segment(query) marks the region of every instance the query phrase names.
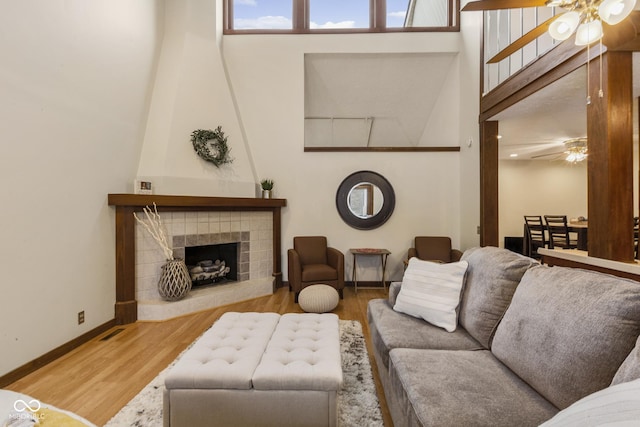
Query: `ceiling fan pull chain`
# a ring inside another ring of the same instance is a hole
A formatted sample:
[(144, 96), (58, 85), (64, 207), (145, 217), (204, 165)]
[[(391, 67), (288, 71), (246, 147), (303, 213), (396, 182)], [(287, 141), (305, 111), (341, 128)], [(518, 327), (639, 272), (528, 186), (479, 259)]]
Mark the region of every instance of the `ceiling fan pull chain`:
[(599, 91), (599, 97), (603, 99), (603, 88), (602, 90), (603, 84), (603, 70), (602, 51), (603, 53), (602, 39), (600, 39), (599, 44), (600, 49), (599, 56), (600, 56), (599, 61)]
[(590, 45), (587, 45), (587, 61), (586, 59), (587, 65), (587, 93), (586, 104), (589, 105), (591, 104), (590, 89)]

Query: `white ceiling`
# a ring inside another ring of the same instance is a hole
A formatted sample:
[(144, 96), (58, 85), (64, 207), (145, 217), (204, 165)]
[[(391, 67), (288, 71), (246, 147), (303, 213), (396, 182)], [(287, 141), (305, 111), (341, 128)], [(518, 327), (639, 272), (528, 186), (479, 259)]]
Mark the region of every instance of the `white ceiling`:
[[(574, 138), (586, 137), (586, 65), (579, 69), (542, 89), (522, 101), (495, 115), (490, 119), (499, 121), (499, 133), (501, 137), (499, 144), (499, 158), (520, 160), (536, 158), (540, 160), (556, 160), (564, 157), (558, 154), (563, 152), (563, 141)], [(634, 78), (634, 98), (640, 94), (640, 54), (634, 52), (633, 57)], [(515, 153), (518, 157), (509, 157)], [(634, 113), (634, 121), (638, 119)]]

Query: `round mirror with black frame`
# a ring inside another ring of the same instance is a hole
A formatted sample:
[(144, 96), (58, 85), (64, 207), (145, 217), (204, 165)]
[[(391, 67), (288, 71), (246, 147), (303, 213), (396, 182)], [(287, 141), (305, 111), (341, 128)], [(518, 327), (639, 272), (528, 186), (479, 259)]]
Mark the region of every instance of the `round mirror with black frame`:
[(395, 207), (395, 195), (392, 185), (381, 175), (371, 171), (357, 171), (346, 177), (339, 186), (336, 196), (336, 207), (342, 219), (353, 228), (365, 230), (374, 229), (384, 224), (390, 217)]

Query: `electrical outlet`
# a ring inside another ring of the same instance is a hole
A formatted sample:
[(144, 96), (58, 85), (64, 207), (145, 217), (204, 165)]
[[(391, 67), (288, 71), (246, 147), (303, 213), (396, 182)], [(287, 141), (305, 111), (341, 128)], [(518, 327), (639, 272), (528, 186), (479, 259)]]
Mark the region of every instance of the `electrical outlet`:
[(481, 228), (478, 224), (477, 229), (477, 234), (480, 235), (481, 233)]
[(78, 311), (78, 323), (79, 325), (83, 323), (84, 323), (85, 319), (85, 313), (84, 311), (80, 311), (79, 313)]

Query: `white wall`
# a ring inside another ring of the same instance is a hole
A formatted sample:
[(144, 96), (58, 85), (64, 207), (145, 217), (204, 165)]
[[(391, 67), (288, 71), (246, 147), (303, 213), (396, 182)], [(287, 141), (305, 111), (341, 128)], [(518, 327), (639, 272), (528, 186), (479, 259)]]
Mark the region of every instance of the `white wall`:
[[(477, 117), (478, 39), (473, 43), (457, 33), (397, 34), (310, 35), (299, 36), (279, 35), (248, 35), (228, 36), (223, 38), (223, 54), (258, 176), (275, 180), (275, 196), (288, 199), (288, 205), (283, 211), (283, 243), (284, 275), (286, 280), (286, 252), (296, 235), (326, 235), (330, 244), (346, 254), (347, 280), (351, 278), (352, 259), (348, 252), (349, 248), (366, 247), (383, 247), (392, 251), (388, 265), (388, 278), (399, 280), (402, 275), (402, 262), (415, 235), (450, 235), (456, 247), (476, 245), (478, 240), (475, 231), (479, 214), (477, 193), (478, 188), (477, 143), (467, 148), (467, 138), (478, 134)], [(459, 94), (444, 101), (437, 106), (453, 117), (453, 125), (447, 128), (448, 136), (463, 147), (460, 153), (387, 153), (304, 152), (304, 54), (309, 53), (359, 53), (363, 52), (456, 52), (455, 77), (460, 84)], [(335, 206), (336, 191), (342, 180), (356, 170), (370, 170), (380, 173), (390, 181), (396, 192), (396, 208), (389, 221), (377, 230), (364, 231), (351, 228), (340, 219)], [(375, 280), (380, 275), (372, 258), (371, 265), (359, 272), (359, 280)], [(472, 231), (471, 237), (461, 235), (462, 224)], [(466, 42), (474, 54), (469, 55), (465, 52)]]
[[(122, 0), (26, 0), (4, 4), (0, 17), (2, 62), (0, 69), (0, 113), (2, 117), (0, 159), (3, 241), (0, 257), (3, 271), (0, 304), (0, 376), (113, 318), (115, 297), (114, 211), (106, 205), (108, 193), (131, 192), (135, 176), (149, 176), (158, 180), (156, 190), (169, 193), (248, 196), (262, 177), (275, 179), (275, 196), (289, 200), (283, 211), (283, 268), (286, 275), (286, 251), (295, 235), (325, 234), (332, 245), (347, 253), (350, 247), (385, 247), (391, 250), (387, 278), (401, 279), (403, 258), (415, 235), (450, 235), (456, 247), (464, 249), (479, 243), (475, 229), (479, 220), (478, 112), (479, 14), (462, 15), (469, 33), (234, 36), (220, 38), (221, 0), (140, 0), (133, 2)], [(446, 135), (461, 146), (460, 153), (304, 153), (304, 53), (445, 52), (456, 54), (454, 77), (460, 84), (459, 92), (438, 106), (451, 117)], [(385, 176), (396, 190), (396, 210), (388, 222), (374, 231), (350, 229), (338, 216), (334, 198), (341, 180), (356, 170), (373, 170)], [(218, 170), (197, 158), (188, 138), (193, 129), (214, 127), (222, 124), (236, 161), (227, 168)], [(373, 263), (360, 273), (361, 280), (374, 280), (380, 276)], [(77, 312), (86, 311), (86, 323), (77, 326)], [(351, 256), (347, 256), (346, 269), (350, 280)], [(168, 26), (164, 37), (165, 7)]]
[(479, 133), (479, 128), (477, 119), (479, 114), (479, 101), (478, 94), (480, 86), (479, 66), (480, 62), (480, 55), (479, 42), (482, 38), (482, 13), (461, 13), (461, 44), (460, 69), (465, 71), (461, 73), (460, 80), (459, 103), (460, 107), (459, 114), (461, 118), (459, 125), (459, 132), (461, 148), (460, 155), (460, 233), (459, 248), (464, 249), (479, 245), (479, 237), (478, 228), (480, 224), (480, 178)]
[(567, 215), (568, 219), (582, 216), (587, 217), (587, 161), (571, 165), (563, 161), (500, 160), (499, 165), (499, 223), (500, 245), (503, 246), (505, 236), (523, 236), (524, 215)]
[[(347, 254), (349, 248), (366, 246), (385, 247), (393, 252), (389, 262), (389, 278), (400, 279), (403, 261), (414, 236), (426, 234), (450, 235), (456, 247), (463, 248), (478, 244), (476, 228), (479, 215), (477, 144), (467, 147), (469, 137), (477, 137), (479, 32), (479, 15), (467, 18), (473, 33), (465, 37), (458, 33), (436, 33), (320, 35), (252, 35), (220, 36), (220, 0), (215, 8), (206, 0), (180, 0), (167, 5), (167, 26), (138, 175), (154, 178), (162, 193), (243, 196), (250, 192), (246, 180), (275, 179), (274, 197), (287, 198), (288, 205), (283, 212), (283, 271), (287, 280), (286, 252), (295, 235), (325, 234), (331, 244)], [(438, 106), (448, 118), (442, 139), (463, 146), (461, 153), (304, 153), (304, 55), (308, 53), (401, 53), (405, 52), (447, 53), (456, 55), (451, 73), (453, 96), (443, 98)], [(385, 176), (395, 188), (397, 201), (395, 211), (388, 223), (373, 232), (351, 229), (339, 218), (335, 205), (335, 195), (340, 182), (352, 172), (363, 169), (375, 171)], [(200, 123), (222, 124), (229, 131), (231, 151), (239, 155), (233, 164), (217, 170), (199, 160), (185, 137)], [(379, 273), (371, 269), (360, 277), (372, 281)], [(472, 235), (461, 237), (461, 225)], [(347, 256), (347, 272), (351, 267), (351, 257)]]
[[(172, 0), (166, 2), (165, 33), (155, 81), (141, 158), (138, 170), (138, 176), (152, 181), (156, 194), (251, 197), (255, 196), (255, 177), (225, 73), (218, 41), (220, 35), (218, 29), (222, 24), (221, 2), (206, 0)], [(220, 125), (226, 137), (233, 163), (219, 167), (198, 157), (189, 138), (195, 129), (215, 129)]]
[[(115, 297), (114, 212), (107, 204), (107, 193), (131, 191), (146, 119), (148, 99), (163, 11), (155, 0), (22, 0), (3, 3), (0, 21), (2, 64), (0, 68), (0, 185), (2, 244), (0, 248), (0, 350), (0, 376), (113, 318)], [(76, 313), (85, 310), (86, 322), (78, 326)]]

